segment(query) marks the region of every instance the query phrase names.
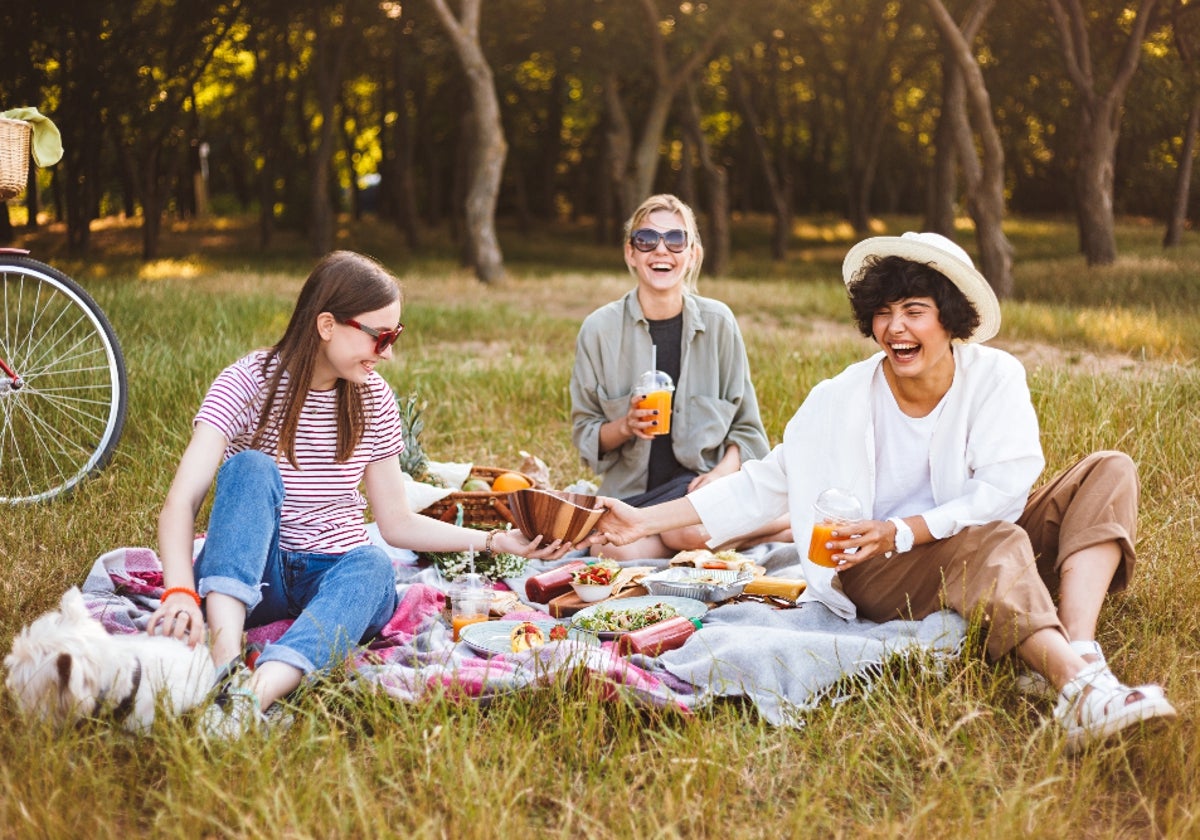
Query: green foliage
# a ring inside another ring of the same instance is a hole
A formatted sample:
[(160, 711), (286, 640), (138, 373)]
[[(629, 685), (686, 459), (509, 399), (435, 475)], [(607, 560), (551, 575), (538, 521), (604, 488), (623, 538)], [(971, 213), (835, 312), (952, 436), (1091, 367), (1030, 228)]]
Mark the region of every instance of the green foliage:
[[(210, 208), (233, 213), (261, 209), (264, 244), (283, 230), (305, 231), (319, 199), (342, 209), (362, 210), (355, 186), (368, 174), (383, 178), (373, 210), (402, 230), (423, 257), (438, 252), (421, 230), (459, 212), (469, 121), (461, 119), (469, 97), (460, 63), (431, 3), (355, 2), (304, 5), (207, 0), (136, 4), (91, 0), (84, 9), (68, 4), (0, 3), (0, 33), (8, 34), (10, 61), (0, 81), (0, 107), (39, 105), (62, 128), (69, 167), (62, 176), (40, 173), (43, 209), (68, 222), (82, 246), (95, 213), (189, 219), (196, 210), (192, 192), (199, 148), (206, 147)], [(694, 86), (704, 138), (729, 174), (737, 213), (770, 212), (769, 170), (797, 212), (851, 213), (863, 231), (871, 220), (862, 213), (923, 211), (936, 149), (945, 53), (924, 3), (871, 0), (809, 2), (742, 0), (735, 15), (709, 3), (658, 4), (651, 18), (641, 3), (494, 0), (481, 6), (480, 40), (500, 101), (508, 150), (498, 214), (529, 232), (553, 220), (591, 218), (587, 239), (614, 235), (607, 133), (620, 130), (614, 100), (630, 123), (629, 145), (646, 124), (660, 60), (669, 78)], [(1082, 115), (1049, 8), (1040, 0), (994, 3), (974, 44), (1004, 145), (1009, 206), (1015, 212), (1069, 212)], [(1191, 6), (1160, 3), (1158, 23), (1142, 43), (1140, 64), (1126, 98), (1113, 171), (1117, 211), (1165, 216), (1181, 154), (1195, 79), (1196, 24)], [(694, 148), (677, 111), (665, 117), (661, 137), (648, 138), (661, 159), (655, 188), (703, 196)], [(1102, 88), (1120, 60), (1133, 14), (1130, 3), (1089, 3), (1088, 57)], [(327, 172), (313, 172), (330, 119), (337, 133)], [(947, 4), (958, 18), (965, 3)], [(708, 60), (688, 65), (703, 50)]]
[[(96, 724), (59, 733), (18, 719), (10, 696), (0, 696), (0, 831), (3, 837), (249, 836), (564, 837), (1007, 837), (1190, 838), (1200, 833), (1193, 786), (1200, 775), (1200, 732), (1190, 720), (1200, 698), (1196, 653), (1200, 646), (1200, 439), (1199, 312), (1185, 288), (1200, 253), (1197, 244), (1163, 255), (1139, 222), (1124, 221), (1118, 234), (1133, 259), (1116, 267), (1120, 280), (1083, 268), (1070, 220), (1013, 220), (1018, 286), (1028, 278), (1030, 292), (1004, 304), (1005, 324), (996, 342), (1025, 359), (1051, 471), (1094, 448), (1120, 448), (1136, 458), (1142, 481), (1138, 573), (1129, 591), (1113, 597), (1100, 618), (1100, 638), (1118, 674), (1133, 682), (1164, 681), (1181, 721), (1069, 759), (1045, 706), (1017, 693), (1013, 662), (986, 663), (975, 640), (967, 657), (943, 669), (921, 661), (895, 662), (875, 679), (873, 693), (812, 711), (802, 730), (771, 729), (743, 704), (719, 701), (693, 714), (648, 711), (579, 674), (482, 705), (444, 693), (413, 704), (359, 690), (337, 673), (312, 683), (291, 699), (298, 720), (291, 730), (210, 753), (200, 745), (189, 719), (162, 722), (147, 739)], [(0, 528), (0, 651), (20, 628), (83, 579), (96, 557), (118, 546), (155, 545), (155, 520), (203, 391), (223, 365), (279, 336), (309, 264), (301, 243), (283, 240), (284, 255), (254, 261), (247, 246), (195, 257), (200, 238), (242, 242), (243, 232), (198, 226), (169, 234), (161, 264), (99, 260), (67, 265), (111, 314), (130, 363), (132, 405), (126, 434), (114, 464), (67, 500), (5, 511)], [(541, 251), (531, 246), (504, 286), (483, 287), (447, 260), (411, 261), (388, 229), (355, 226), (342, 239), (399, 267), (406, 284), (405, 333), (384, 373), (398, 395), (420, 394), (423, 447), (440, 459), (516, 465), (522, 448), (544, 458), (557, 487), (586, 476), (570, 443), (568, 380), (575, 332), (584, 315), (627, 290), (632, 281), (607, 247), (584, 248), (577, 231), (549, 229)], [(769, 436), (775, 442), (809, 387), (871, 351), (873, 345), (850, 329), (838, 268), (850, 234), (803, 219), (807, 255), (775, 268), (760, 261), (759, 218), (736, 229), (735, 277), (701, 283), (704, 292), (730, 302), (743, 328)], [(111, 244), (137, 251), (134, 230)], [(589, 269), (564, 264), (563, 253), (580, 254)], [(886, 219), (880, 229), (904, 230), (912, 220)], [(1156, 300), (1171, 288), (1181, 290), (1168, 308)]]

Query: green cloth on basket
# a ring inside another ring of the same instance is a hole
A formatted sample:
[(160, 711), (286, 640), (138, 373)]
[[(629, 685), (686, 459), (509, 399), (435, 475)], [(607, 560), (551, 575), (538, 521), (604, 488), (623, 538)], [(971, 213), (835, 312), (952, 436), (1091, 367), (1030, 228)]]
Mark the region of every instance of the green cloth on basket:
[(34, 107), (23, 107), (0, 112), (0, 117), (13, 120), (20, 120), (30, 123), (32, 130), (31, 149), (34, 162), (40, 167), (55, 165), (62, 157), (63, 149), (60, 133), (56, 125), (46, 116), (42, 114)]

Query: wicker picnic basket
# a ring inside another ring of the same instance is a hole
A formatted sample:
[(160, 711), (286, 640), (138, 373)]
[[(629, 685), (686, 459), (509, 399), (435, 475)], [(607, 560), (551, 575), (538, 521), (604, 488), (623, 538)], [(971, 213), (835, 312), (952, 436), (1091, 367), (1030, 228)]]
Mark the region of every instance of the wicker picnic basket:
[(23, 121), (0, 118), (0, 201), (8, 200), (19, 195), (25, 190), (28, 178), (30, 158), (30, 149), (32, 129), (29, 123)]
[[(454, 522), (458, 512), (458, 505), (462, 506), (463, 526), (481, 528), (497, 528), (515, 523), (506, 501), (507, 492), (477, 491), (456, 491), (422, 510), (421, 514), (448, 522)], [(525, 477), (533, 487), (541, 486), (534, 478), (520, 471), (486, 466), (473, 466), (468, 478), (482, 478), (490, 484), (502, 473), (513, 472)]]

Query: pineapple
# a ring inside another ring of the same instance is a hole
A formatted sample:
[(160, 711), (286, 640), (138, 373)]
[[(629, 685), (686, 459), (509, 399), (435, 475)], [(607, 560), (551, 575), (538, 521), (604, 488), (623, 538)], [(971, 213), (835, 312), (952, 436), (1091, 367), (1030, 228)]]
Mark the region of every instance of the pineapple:
[(402, 470), (410, 475), (416, 481), (441, 486), (441, 482), (428, 471), (428, 459), (420, 444), (419, 438), (424, 426), (420, 411), (423, 406), (419, 405), (416, 393), (408, 395), (406, 400), (398, 401), (404, 443), (405, 447), (399, 458)]

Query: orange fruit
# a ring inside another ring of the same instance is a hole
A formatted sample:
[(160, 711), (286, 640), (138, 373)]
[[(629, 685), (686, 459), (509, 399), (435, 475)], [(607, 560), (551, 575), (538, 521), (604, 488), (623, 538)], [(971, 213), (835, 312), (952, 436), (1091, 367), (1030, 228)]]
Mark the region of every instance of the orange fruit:
[(505, 472), (496, 477), (492, 484), (492, 490), (495, 492), (509, 492), (532, 487), (531, 481), (522, 474), (513, 472)]

